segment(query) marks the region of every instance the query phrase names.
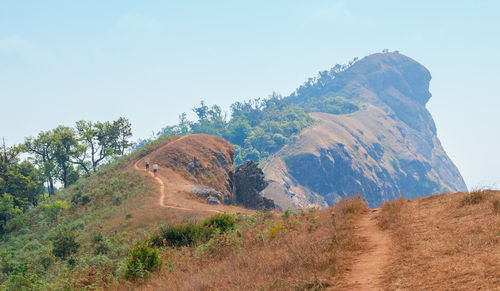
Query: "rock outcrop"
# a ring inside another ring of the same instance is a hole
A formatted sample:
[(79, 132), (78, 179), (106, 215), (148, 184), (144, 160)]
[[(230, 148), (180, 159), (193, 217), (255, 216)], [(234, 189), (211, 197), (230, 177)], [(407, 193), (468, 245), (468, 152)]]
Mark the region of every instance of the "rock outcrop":
[(232, 177), (235, 188), (235, 192), (236, 202), (243, 205), (248, 208), (253, 209), (274, 209), (275, 207), (273, 200), (267, 198), (260, 195), (260, 192), (266, 188), (268, 184), (262, 171), (254, 161), (248, 161), (237, 167)]
[[(265, 196), (273, 199), (281, 209), (291, 206), (326, 206), (355, 193), (362, 195), (372, 207), (380, 206), (385, 201), (400, 197), (413, 198), (445, 192), (466, 190), (466, 186), (458, 170), (446, 154), (439, 141), (433, 119), (425, 106), (431, 96), (429, 90), (430, 72), (416, 61), (398, 53), (371, 54), (321, 85), (319, 96), (348, 95), (351, 100), (362, 104), (362, 109), (354, 113), (346, 115), (336, 115), (324, 113), (311, 113), (312, 117), (318, 121), (318, 125), (303, 131), (295, 143), (287, 145), (274, 155), (264, 167), (265, 172), (270, 184), (263, 192)], [(310, 97), (293, 96), (297, 100)]]

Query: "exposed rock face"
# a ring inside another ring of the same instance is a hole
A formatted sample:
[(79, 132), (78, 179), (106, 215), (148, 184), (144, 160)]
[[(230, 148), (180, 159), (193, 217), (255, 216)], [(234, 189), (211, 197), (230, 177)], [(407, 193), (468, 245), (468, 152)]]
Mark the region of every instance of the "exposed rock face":
[(427, 69), (412, 59), (397, 53), (368, 55), (324, 85), (321, 95), (336, 94), (340, 92), (349, 92), (354, 100), (364, 104), (364, 109), (349, 115), (335, 115), (324, 113), (313, 113), (312, 117), (319, 121), (318, 125), (305, 130), (294, 144), (286, 145), (263, 167), (270, 184), (263, 193), (267, 197), (273, 198), (280, 208), (291, 206), (324, 206), (331, 205), (343, 197), (358, 193), (365, 197), (372, 208), (381, 205), (383, 201), (392, 200), (400, 196), (412, 198), (450, 191), (466, 191), (466, 186), (458, 170), (446, 154), (437, 137), (435, 124), (425, 106), (431, 96), (428, 90), (431, 76)]
[(235, 195), (237, 203), (239, 203), (250, 209), (274, 209), (275, 207), (273, 200), (264, 197), (260, 195), (260, 192), (265, 189), (268, 185), (265, 179), (264, 173), (262, 171), (254, 161), (248, 161), (237, 167), (234, 173), (233, 178), (235, 189)]

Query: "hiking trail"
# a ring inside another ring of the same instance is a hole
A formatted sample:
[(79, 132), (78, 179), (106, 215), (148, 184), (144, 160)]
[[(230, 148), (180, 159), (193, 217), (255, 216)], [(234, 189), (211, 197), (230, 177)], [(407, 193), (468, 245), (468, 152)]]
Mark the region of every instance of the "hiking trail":
[(371, 209), (360, 218), (355, 224), (354, 235), (362, 237), (366, 241), (367, 247), (356, 259), (351, 270), (347, 276), (347, 285), (345, 290), (383, 290), (382, 286), (385, 267), (388, 265), (390, 257), (390, 238), (389, 234), (381, 229), (376, 222), (376, 217), (379, 213), (381, 209)]

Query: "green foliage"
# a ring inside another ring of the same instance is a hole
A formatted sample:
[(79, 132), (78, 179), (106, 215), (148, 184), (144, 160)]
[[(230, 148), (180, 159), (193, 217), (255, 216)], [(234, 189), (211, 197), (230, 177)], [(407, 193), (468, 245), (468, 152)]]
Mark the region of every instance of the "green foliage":
[[(135, 204), (126, 203), (129, 198), (154, 191), (153, 186), (141, 173), (122, 171), (131, 161), (136, 159), (142, 150), (119, 158), (115, 161), (100, 168), (97, 175), (81, 177), (76, 183), (65, 189), (58, 191), (50, 198), (48, 194), (41, 196), (39, 204), (25, 209), (24, 213), (17, 211), (14, 217), (9, 219), (5, 225), (6, 232), (0, 235), (0, 290), (8, 287), (13, 276), (13, 270), (25, 262), (30, 263), (29, 272), (25, 275), (36, 274), (40, 283), (38, 290), (71, 290), (83, 288), (72, 285), (75, 276), (86, 277), (90, 268), (97, 271), (99, 282), (110, 282), (123, 278), (126, 269), (127, 257), (131, 240), (135, 238), (136, 233), (127, 233), (113, 230), (102, 234), (100, 242), (95, 242), (93, 235), (99, 229), (99, 224), (111, 217), (123, 217), (135, 209)], [(67, 203), (67, 209), (62, 211), (60, 207), (55, 207), (57, 215), (57, 224), (55, 224), (55, 216), (44, 206), (55, 201), (59, 201), (55, 205)], [(120, 193), (122, 198), (120, 206), (111, 203), (114, 193)], [(23, 209), (16, 204), (15, 196), (11, 195), (13, 199), (8, 199), (8, 205)], [(61, 235), (66, 232), (74, 233), (68, 237)], [(61, 260), (66, 249), (71, 251), (66, 253), (66, 258)], [(2, 201), (4, 195), (0, 193), (0, 201)], [(80, 234), (77, 239), (76, 233)]]
[(233, 216), (225, 214), (217, 214), (207, 218), (201, 223), (188, 222), (180, 224), (174, 224), (167, 226), (161, 226), (157, 232), (151, 236), (149, 241), (156, 246), (166, 246), (173, 247), (192, 246), (207, 241), (213, 234), (224, 233), (234, 229), (236, 221)]
[(221, 232), (225, 232), (234, 228), (236, 222), (233, 216), (232, 215), (224, 214), (217, 214), (212, 216), (205, 219), (202, 224), (204, 228), (207, 228), (211, 230)]
[(231, 105), (231, 112), (229, 120), (226, 115), (218, 105), (208, 106), (202, 100), (199, 107), (193, 108), (193, 112), (197, 114), (197, 121), (188, 121), (185, 113), (179, 116), (179, 124), (163, 128), (157, 135), (163, 136), (174, 135), (183, 135), (197, 133), (216, 135), (226, 139), (235, 145), (235, 165), (240, 164), (247, 160), (252, 160), (258, 162), (266, 159), (285, 145), (294, 142), (301, 131), (305, 128), (313, 125), (314, 121), (307, 112), (324, 112), (334, 114), (347, 114), (360, 110), (361, 106), (350, 100), (352, 96), (347, 92), (341, 92), (336, 88), (327, 86), (331, 80), (340, 74), (357, 60), (353, 60), (349, 65), (342, 66), (338, 65), (328, 71), (320, 72), (319, 77), (311, 79), (298, 89), (293, 94), (286, 98), (274, 93), (268, 99), (258, 99), (242, 102), (237, 102)]
[(14, 204), (14, 199), (11, 195), (7, 194), (4, 194), (0, 196), (0, 234), (4, 233), (5, 231), (5, 226), (8, 220), (9, 220), (17, 216), (22, 214), (22, 210)]
[(51, 218), (55, 220), (57, 220), (59, 213), (64, 210), (68, 208), (66, 201), (59, 200), (55, 200), (55, 201), (48, 203), (44, 205), (44, 212)]
[(79, 178), (83, 170), (88, 174), (92, 170), (95, 172), (99, 166), (117, 156), (123, 155), (125, 150), (132, 145), (128, 140), (131, 136), (131, 123), (126, 119), (121, 117), (113, 122), (94, 122), (81, 120), (76, 123), (75, 128), (64, 126), (59, 126), (52, 130), (40, 132), (37, 137), (27, 137), (22, 147), (25, 152), (29, 153), (47, 185), (49, 194), (53, 195), (56, 190), (54, 185), (59, 180), (65, 188), (75, 183)]
[(157, 249), (151, 247), (151, 243), (144, 241), (139, 241), (134, 248), (131, 249), (128, 259), (125, 275), (126, 279), (133, 280), (146, 277), (150, 272), (161, 269), (162, 262)]
[(56, 236), (53, 241), (53, 253), (57, 258), (65, 259), (69, 256), (77, 252), (80, 245), (76, 240), (77, 235), (72, 231), (61, 231)]
[(199, 107), (193, 109), (199, 119), (195, 122), (186, 121), (186, 114), (180, 115), (180, 121), (178, 125), (165, 127), (158, 134), (163, 136), (168, 135), (181, 135), (193, 133), (200, 133), (216, 135), (225, 138), (236, 146), (235, 163), (240, 164), (246, 160), (259, 161), (265, 159), (284, 145), (294, 140), (295, 136), (303, 129), (313, 124), (313, 119), (302, 109), (298, 105), (291, 104), (279, 95), (273, 94), (270, 98), (262, 100), (258, 99), (251, 101), (234, 103), (231, 107), (231, 116), (229, 122), (219, 106), (215, 105), (209, 107), (202, 101)]
[(94, 122), (81, 120), (77, 122), (75, 127), (79, 143), (77, 150), (73, 153), (73, 160), (85, 170), (88, 174), (92, 168), (95, 173), (99, 165), (103, 162), (115, 156), (124, 154), (126, 149), (132, 145), (128, 140), (132, 135), (131, 130), (131, 123), (126, 119), (122, 117), (112, 122)]
[(174, 247), (189, 246), (194, 245), (201, 241), (207, 234), (204, 228), (200, 225), (196, 223), (190, 222), (185, 223), (169, 225), (170, 226), (162, 226), (157, 233), (150, 238), (153, 245), (158, 246), (169, 246)]
[(7, 290), (22, 290), (31, 291), (40, 290), (40, 282), (37, 275), (30, 270), (28, 263), (24, 263), (14, 268), (11, 274), (8, 286), (7, 285)]
[(300, 105), (308, 112), (322, 112), (334, 114), (347, 114), (352, 113), (360, 109), (359, 105), (348, 100), (342, 96), (334, 96), (330, 97), (314, 97), (309, 99)]
[[(3, 199), (3, 216), (0, 212), (0, 225), (3, 224), (8, 220), (5, 218), (14, 218), (6, 212), (9, 204), (6, 200), (11, 200), (16, 209), (25, 210), (30, 206), (38, 204), (38, 200), (43, 190), (43, 184), (41, 180), (40, 172), (36, 169), (34, 165), (28, 161), (19, 162), (19, 155), (21, 151), (21, 147), (7, 147), (3, 144), (0, 154), (0, 197), (5, 194), (9, 194), (9, 198)], [(4, 231), (0, 228), (0, 234)]]

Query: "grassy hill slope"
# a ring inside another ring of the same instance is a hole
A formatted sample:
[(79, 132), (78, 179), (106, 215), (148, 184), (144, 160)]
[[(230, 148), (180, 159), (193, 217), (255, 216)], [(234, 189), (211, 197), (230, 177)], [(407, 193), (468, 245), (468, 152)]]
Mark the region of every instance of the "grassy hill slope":
[(391, 249), (393, 257), (389, 267), (385, 272), (385, 289), (392, 290), (498, 290), (500, 282), (500, 191), (478, 191), (470, 193), (460, 193), (448, 195), (441, 195), (408, 201), (402, 200), (386, 203), (382, 208), (382, 214), (378, 223), (391, 234), (393, 242)]
[[(193, 200), (192, 204), (202, 205), (194, 210), (185, 210), (173, 207), (163, 207), (158, 203), (159, 187), (147, 172), (135, 170), (133, 164), (148, 156), (152, 162), (166, 162), (160, 166), (160, 171), (165, 170), (164, 165), (171, 165), (175, 170), (175, 163), (163, 160), (157, 157), (165, 146), (175, 142), (180, 137), (168, 137), (159, 139), (106, 166), (90, 177), (81, 178), (72, 186), (57, 192), (53, 197), (47, 197), (36, 206), (8, 223), (9, 232), (0, 239), (0, 286), (9, 290), (34, 289), (55, 289), (92, 288), (123, 280), (130, 248), (137, 240), (146, 238), (161, 225), (189, 220), (198, 220), (214, 214), (209, 205)], [(202, 146), (183, 143), (184, 150), (195, 152), (207, 171), (216, 185), (220, 179), (216, 165), (212, 165), (214, 157), (209, 156)], [(218, 138), (206, 136), (200, 138), (206, 142), (205, 147), (223, 151), (225, 155), (231, 155), (232, 145)], [(186, 173), (177, 169), (177, 173), (171, 169), (173, 174), (171, 178), (179, 177), (178, 185), (187, 181), (183, 178)], [(207, 181), (188, 181), (192, 184), (206, 184), (216, 187)], [(230, 212), (244, 209), (233, 207), (223, 210)], [(220, 140), (223, 144), (218, 144), (214, 139)], [(177, 147), (170, 147), (174, 152)]]

